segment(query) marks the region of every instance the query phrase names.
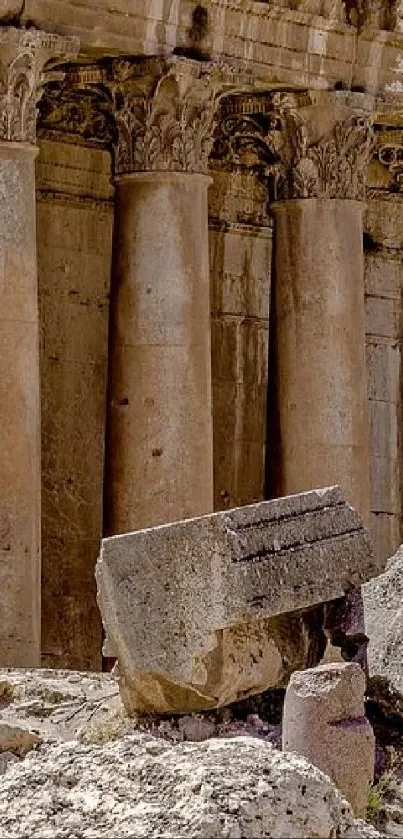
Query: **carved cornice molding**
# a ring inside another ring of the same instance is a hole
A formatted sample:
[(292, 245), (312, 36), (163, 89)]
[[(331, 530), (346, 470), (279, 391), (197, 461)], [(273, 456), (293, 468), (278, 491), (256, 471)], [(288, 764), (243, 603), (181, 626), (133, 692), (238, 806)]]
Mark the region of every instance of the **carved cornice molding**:
[(301, 108), (295, 93), (278, 93), (273, 98), (272, 126), (269, 131), (267, 140), (276, 162), (267, 167), (266, 172), (269, 179), (272, 200), (281, 200), (311, 198), (330, 198), (364, 200), (367, 168), (373, 150), (374, 138), (371, 115), (365, 102), (359, 102), (360, 93), (350, 97), (335, 93), (316, 96), (316, 101), (309, 106)]
[(48, 81), (60, 77), (60, 73), (54, 70), (56, 60), (63, 61), (76, 56), (79, 48), (78, 39), (61, 37), (34, 30), (20, 30), (13, 27), (1, 27), (0, 32), (0, 142), (36, 143), (36, 133), (37, 105), (43, 93), (44, 86)]

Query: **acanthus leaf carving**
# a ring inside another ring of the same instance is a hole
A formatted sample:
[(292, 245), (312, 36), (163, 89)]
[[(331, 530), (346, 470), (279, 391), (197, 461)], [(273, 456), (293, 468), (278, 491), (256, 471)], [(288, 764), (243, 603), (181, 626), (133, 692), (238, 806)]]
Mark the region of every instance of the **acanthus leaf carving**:
[(13, 27), (0, 28), (0, 141), (12, 142), (36, 143), (37, 105), (43, 94), (44, 86), (48, 80), (55, 78), (55, 70), (46, 70), (46, 64), (59, 55), (61, 60), (76, 55), (79, 47), (78, 40), (74, 38), (65, 38), (47, 34), (34, 30), (19, 30)]
[(145, 171), (171, 171), (197, 173), (207, 173), (209, 156), (213, 145), (218, 105), (224, 90), (240, 84), (236, 73), (223, 66), (175, 56), (170, 59), (147, 59), (142, 62), (119, 59), (113, 62), (107, 83), (112, 95), (117, 132), (117, 140), (115, 150), (115, 170), (117, 174)]
[(280, 94), (274, 97), (273, 126), (269, 132), (268, 138), (273, 154), (278, 159), (266, 169), (271, 186), (272, 198), (276, 200), (311, 198), (333, 198), (363, 200), (365, 196), (367, 166), (371, 156), (374, 140), (371, 115), (362, 108), (342, 108), (339, 119), (337, 109), (330, 109), (326, 118), (316, 108), (299, 108), (294, 94)]

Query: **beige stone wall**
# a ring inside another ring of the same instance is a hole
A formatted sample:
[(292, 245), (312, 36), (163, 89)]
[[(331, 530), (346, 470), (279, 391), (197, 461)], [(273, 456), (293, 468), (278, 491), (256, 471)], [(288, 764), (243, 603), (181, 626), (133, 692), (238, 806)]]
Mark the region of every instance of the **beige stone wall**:
[(253, 174), (215, 172), (209, 199), (209, 224), (212, 355), (213, 421), (214, 455), (214, 510), (225, 509), (262, 500), (264, 496), (266, 430), (266, 409), (268, 374), (268, 345), (271, 275), (272, 229), (265, 214), (265, 199)]
[(393, 554), (401, 540), (401, 385), (401, 291), (403, 280), (402, 248), (403, 244), (403, 198), (380, 192), (373, 194), (368, 206), (366, 217), (367, 240), (365, 282), (366, 290), (366, 348), (371, 441), (371, 527), (376, 549), (385, 558)]
[(42, 474), (42, 659), (44, 666), (95, 669), (101, 666), (101, 626), (95, 598), (94, 570), (102, 532), (102, 511), (107, 363), (108, 319), (113, 208), (110, 181), (110, 157), (105, 151), (43, 140), (41, 144), (37, 168), (37, 205), (39, 292), (41, 340)]
[[(341, 82), (348, 86), (361, 84), (367, 91), (380, 92), (396, 79), (395, 71), (403, 42), (403, 33), (380, 31), (370, 25), (357, 36), (357, 28), (345, 23), (342, 5), (338, 0), (281, 0), (265, 3), (254, 0), (209, 0), (205, 5), (209, 11), (209, 28), (203, 47), (215, 57), (223, 55), (242, 61), (258, 75), (272, 81), (321, 88)], [(192, 46), (190, 33), (196, 0), (75, 0), (27, 0), (23, 3), (12, 0), (3, 0), (0, 6), (0, 18), (20, 14), (21, 23), (31, 23), (47, 31), (79, 35), (83, 52), (97, 55), (115, 53), (152, 55), (172, 52), (174, 48)]]

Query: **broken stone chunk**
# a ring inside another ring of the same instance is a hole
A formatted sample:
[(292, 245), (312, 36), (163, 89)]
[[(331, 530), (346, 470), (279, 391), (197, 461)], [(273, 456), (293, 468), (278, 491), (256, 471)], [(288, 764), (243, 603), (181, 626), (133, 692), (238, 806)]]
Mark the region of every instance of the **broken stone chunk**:
[(286, 692), (283, 720), (283, 751), (291, 751), (304, 757), (330, 777), (351, 804), (357, 816), (365, 817), (369, 789), (373, 780), (375, 759), (375, 736), (364, 711), (365, 675), (359, 664), (352, 663), (333, 663), (293, 674)]
[(285, 683), (292, 670), (307, 666), (311, 641), (304, 613), (318, 604), (342, 597), (347, 590), (355, 588), (378, 572), (368, 536), (356, 511), (346, 503), (338, 487), (306, 493), (105, 539), (97, 566), (98, 600), (109, 646), (118, 656), (122, 697), (128, 712), (184, 713), (217, 707)]
[(0, 723), (0, 754), (10, 752), (19, 757), (23, 757), (31, 750), (35, 748), (40, 744), (41, 740), (36, 734), (28, 729), (3, 723)]

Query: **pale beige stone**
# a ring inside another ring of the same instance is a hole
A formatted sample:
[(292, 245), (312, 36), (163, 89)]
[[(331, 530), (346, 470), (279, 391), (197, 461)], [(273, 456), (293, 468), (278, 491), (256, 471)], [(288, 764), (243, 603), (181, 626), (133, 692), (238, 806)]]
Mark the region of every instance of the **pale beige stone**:
[(375, 753), (375, 738), (364, 709), (365, 674), (357, 663), (331, 663), (303, 672), (293, 673), (286, 693), (283, 716), (283, 749), (303, 756), (329, 776), (350, 803), (357, 816), (365, 817), (369, 789), (373, 780)]
[(19, 726), (0, 723), (0, 753), (5, 753), (10, 752), (21, 757), (25, 756), (28, 752), (35, 748), (40, 744), (41, 740), (33, 731)]
[(212, 359), (214, 466), (214, 508), (218, 510), (263, 500), (264, 486), (266, 431), (266, 400), (268, 381), (268, 356), (272, 230), (268, 227), (255, 227), (245, 224), (229, 224), (224, 231), (211, 223), (209, 234), (210, 248)]
[(348, 499), (368, 521), (370, 505), (369, 492), (369, 441), (366, 388), (362, 232), (362, 204), (352, 200), (305, 199), (275, 203), (277, 364), (280, 449), (278, 453), (281, 493), (297, 492), (332, 483), (339, 483)]
[(363, 593), (366, 625), (370, 640), (368, 651), (368, 661), (369, 673), (372, 678), (378, 676), (386, 678), (392, 689), (403, 694), (403, 673), (402, 669), (403, 647), (403, 550), (401, 544), (394, 556), (390, 558), (384, 573), (373, 579), (363, 586)]
[(209, 179), (198, 174), (154, 172), (134, 175), (119, 180), (117, 187), (113, 279), (114, 296), (110, 340), (106, 496), (107, 534), (120, 533), (211, 511), (213, 506), (213, 481), (208, 242), (207, 213), (207, 190)]
[[(274, 83), (321, 88), (342, 82), (349, 87), (353, 84), (368, 90), (381, 93), (396, 80), (394, 73), (402, 47), (402, 32), (381, 32), (375, 28), (362, 32), (357, 44), (357, 28), (346, 24), (340, 2), (312, 0), (297, 4), (290, 0), (256, 4), (255, 0), (209, 0), (209, 31), (205, 43), (213, 55), (220, 55), (246, 62), (255, 73)], [(174, 48), (193, 47), (190, 34), (195, 5), (193, 0), (178, 0), (174, 3), (155, 3), (150, 7), (148, 0), (138, 0), (128, 8), (127, 0), (90, 0), (78, 3), (74, 0), (25, 0), (21, 15), (22, 22), (32, 22), (38, 27), (50, 27), (56, 32), (79, 35), (83, 51), (99, 55), (112, 53), (150, 55), (172, 52)], [(15, 0), (6, 0), (13, 8)]]
[(232, 510), (103, 540), (101, 555), (96, 571), (99, 604), (107, 636), (119, 663), (123, 699), (129, 711), (184, 712), (217, 706), (282, 683), (292, 663), (307, 660), (308, 640), (303, 637), (307, 629), (297, 615), (289, 614), (343, 596), (347, 588), (356, 587), (374, 574), (379, 566), (373, 557), (368, 537), (356, 512), (346, 504), (338, 487)]
[(42, 438), (42, 665), (86, 669), (101, 668), (102, 629), (95, 598), (94, 572), (103, 526), (104, 443), (105, 439), (108, 350), (108, 326), (113, 214), (110, 155), (101, 149), (42, 140), (37, 166), (37, 223), (41, 351), (40, 355)]

